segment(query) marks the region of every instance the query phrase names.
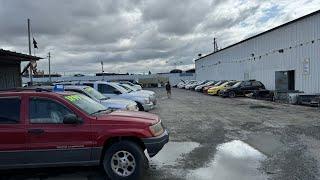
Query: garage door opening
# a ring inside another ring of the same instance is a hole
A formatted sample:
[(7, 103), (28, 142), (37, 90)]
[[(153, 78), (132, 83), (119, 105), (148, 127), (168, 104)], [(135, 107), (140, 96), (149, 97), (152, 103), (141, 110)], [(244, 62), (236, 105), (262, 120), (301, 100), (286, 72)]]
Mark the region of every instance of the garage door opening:
[(293, 70), (289, 70), (291, 71), (276, 71), (275, 74), (275, 86), (276, 90), (291, 91), (295, 90), (295, 71)]

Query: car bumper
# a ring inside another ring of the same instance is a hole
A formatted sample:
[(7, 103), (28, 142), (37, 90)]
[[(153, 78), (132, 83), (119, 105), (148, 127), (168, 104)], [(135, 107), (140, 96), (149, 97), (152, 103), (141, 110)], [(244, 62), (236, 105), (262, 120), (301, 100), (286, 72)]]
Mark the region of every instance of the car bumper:
[(217, 91), (208, 91), (208, 95), (216, 95), (217, 93)]
[(153, 107), (155, 107), (153, 103), (152, 102), (148, 104), (144, 104), (142, 105), (144, 109), (144, 111), (149, 111), (153, 109), (155, 108)]
[(151, 101), (155, 106), (157, 104), (157, 100), (154, 96), (151, 100)]
[(156, 155), (163, 147), (163, 146), (169, 142), (169, 133), (165, 130), (163, 134), (157, 137), (147, 138), (142, 139), (143, 142), (147, 150), (149, 156), (152, 157)]

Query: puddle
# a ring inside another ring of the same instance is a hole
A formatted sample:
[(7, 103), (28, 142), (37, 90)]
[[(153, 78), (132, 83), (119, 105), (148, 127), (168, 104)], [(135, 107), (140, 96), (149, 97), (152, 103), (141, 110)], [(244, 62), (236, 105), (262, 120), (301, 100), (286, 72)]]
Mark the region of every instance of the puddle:
[(267, 175), (260, 173), (257, 168), (260, 166), (260, 161), (266, 159), (266, 156), (261, 153), (247, 144), (239, 140), (235, 140), (230, 142), (222, 144), (217, 147), (217, 151), (215, 155), (213, 160), (209, 163), (207, 167), (189, 171), (186, 179), (191, 180), (211, 180), (215, 179), (220, 180), (229, 180), (233, 179), (242, 180), (262, 180), (267, 179)]
[(175, 166), (178, 162), (179, 158), (183, 157), (182, 156), (182, 155), (187, 154), (194, 150), (196, 148), (200, 146), (200, 144), (195, 142), (168, 142), (164, 147), (159, 153), (150, 160), (150, 166), (153, 168), (157, 168), (165, 166)]

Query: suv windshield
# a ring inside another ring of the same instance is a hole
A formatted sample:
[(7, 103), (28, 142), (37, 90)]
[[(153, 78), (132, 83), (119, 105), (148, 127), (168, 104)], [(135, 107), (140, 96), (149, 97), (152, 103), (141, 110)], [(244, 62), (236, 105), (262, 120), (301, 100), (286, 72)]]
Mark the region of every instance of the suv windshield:
[(123, 88), (129, 93), (133, 91), (133, 90), (121, 84), (118, 84)]
[(80, 109), (84, 111), (88, 114), (92, 115), (96, 113), (105, 112), (112, 112), (107, 110), (106, 107), (88, 97), (81, 94), (72, 94), (70, 95), (64, 95), (63, 97), (74, 105), (78, 107)]
[(110, 99), (106, 97), (102, 94), (96, 90), (91, 87), (85, 87), (83, 90), (88, 94), (93, 97), (99, 100), (103, 100)]

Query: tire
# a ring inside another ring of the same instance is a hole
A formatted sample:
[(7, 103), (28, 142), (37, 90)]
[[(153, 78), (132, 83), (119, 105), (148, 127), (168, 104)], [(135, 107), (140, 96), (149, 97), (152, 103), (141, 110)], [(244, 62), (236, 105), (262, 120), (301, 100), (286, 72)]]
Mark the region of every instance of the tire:
[(234, 91), (230, 91), (228, 94), (229, 97), (231, 98), (235, 98), (236, 96), (235, 92)]
[(140, 179), (144, 172), (146, 168), (146, 158), (144, 154), (142, 149), (135, 143), (128, 141), (123, 141), (112, 144), (107, 150), (104, 155), (103, 163), (103, 167), (108, 177), (112, 180), (133, 180)]
[(220, 90), (218, 90), (216, 94), (218, 97), (220, 93)]
[(144, 111), (144, 108), (141, 103), (137, 102), (136, 102), (139, 109), (139, 111)]

